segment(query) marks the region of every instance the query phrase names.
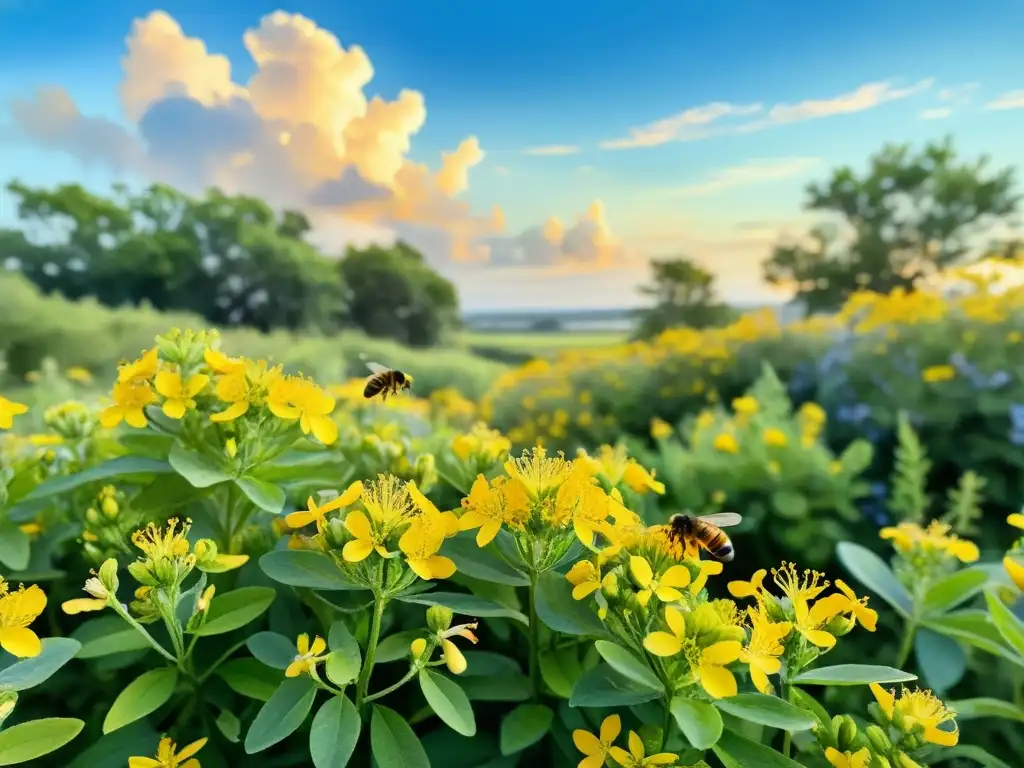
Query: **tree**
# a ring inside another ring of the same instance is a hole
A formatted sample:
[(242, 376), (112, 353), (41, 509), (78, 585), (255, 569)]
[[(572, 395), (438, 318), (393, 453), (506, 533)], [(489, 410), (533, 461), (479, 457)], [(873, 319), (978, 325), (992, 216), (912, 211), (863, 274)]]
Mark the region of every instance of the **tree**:
[(458, 323), (459, 313), (458, 295), (453, 284), (431, 269), (420, 252), (401, 241), (391, 247), (371, 246), (364, 249), (350, 248), (338, 266), (350, 293), (350, 314), (352, 323), (372, 336), (389, 337), (411, 346), (422, 347), (435, 345)]
[(715, 276), (691, 260), (684, 258), (651, 261), (652, 283), (640, 288), (640, 292), (654, 298), (654, 306), (644, 311), (634, 335), (638, 338), (650, 338), (671, 327), (683, 326), (702, 328), (727, 323), (734, 314), (729, 307), (719, 302), (715, 289)]
[(980, 231), (1015, 214), (1018, 202), (1012, 169), (990, 170), (988, 157), (966, 162), (958, 157), (950, 139), (913, 151), (909, 145), (887, 145), (870, 159), (868, 172), (860, 176), (848, 166), (834, 170), (828, 182), (810, 185), (805, 210), (828, 214), (838, 222), (832, 225), (819, 225), (810, 232), (809, 244), (779, 244), (763, 265), (764, 277), (769, 284), (795, 289), (795, 300), (805, 302), (808, 312), (833, 311), (858, 289), (886, 292), (898, 287), (911, 288), (916, 281), (968, 258), (975, 248)]

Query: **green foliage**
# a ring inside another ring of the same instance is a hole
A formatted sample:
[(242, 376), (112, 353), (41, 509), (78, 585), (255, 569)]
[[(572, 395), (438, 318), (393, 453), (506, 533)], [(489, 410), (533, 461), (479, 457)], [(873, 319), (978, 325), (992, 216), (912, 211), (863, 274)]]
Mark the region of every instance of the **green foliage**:
[(733, 310), (719, 301), (714, 286), (715, 276), (688, 258), (651, 261), (652, 284), (640, 288), (641, 293), (653, 298), (654, 306), (644, 311), (634, 334), (636, 338), (647, 339), (656, 336), (669, 328), (684, 326), (699, 328), (723, 325), (732, 320), (735, 314)]
[(927, 458), (925, 450), (905, 413), (900, 413), (897, 422), (897, 433), (898, 445), (895, 452), (895, 467), (892, 481), (893, 493), (888, 507), (906, 522), (920, 523), (924, 521), (931, 502), (926, 492), (928, 474), (931, 468), (931, 463)]

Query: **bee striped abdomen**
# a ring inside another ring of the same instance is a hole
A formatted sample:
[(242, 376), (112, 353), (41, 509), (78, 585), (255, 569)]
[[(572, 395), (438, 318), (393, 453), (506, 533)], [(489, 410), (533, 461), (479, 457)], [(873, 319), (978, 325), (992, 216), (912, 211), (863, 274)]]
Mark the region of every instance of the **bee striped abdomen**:
[(730, 562), (734, 556), (734, 550), (730, 539), (723, 532), (719, 531), (713, 540), (708, 542), (707, 549), (710, 554), (717, 559), (726, 562)]
[(387, 385), (384, 375), (375, 375), (368, 380), (364, 388), (364, 398), (371, 398), (379, 394)]

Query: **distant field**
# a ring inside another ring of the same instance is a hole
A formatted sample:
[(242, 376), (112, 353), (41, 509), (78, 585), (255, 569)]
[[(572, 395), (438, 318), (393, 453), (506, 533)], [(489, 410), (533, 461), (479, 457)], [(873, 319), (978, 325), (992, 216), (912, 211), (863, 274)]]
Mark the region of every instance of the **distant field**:
[(628, 334), (621, 331), (549, 332), (503, 331), (470, 331), (462, 335), (463, 344), (468, 347), (505, 349), (511, 352), (541, 354), (571, 349), (603, 347), (617, 344), (626, 341)]

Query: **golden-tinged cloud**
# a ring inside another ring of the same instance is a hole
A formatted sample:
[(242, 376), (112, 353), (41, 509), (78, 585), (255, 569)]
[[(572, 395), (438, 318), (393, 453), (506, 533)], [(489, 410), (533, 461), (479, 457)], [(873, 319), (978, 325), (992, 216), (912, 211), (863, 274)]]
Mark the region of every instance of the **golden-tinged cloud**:
[[(400, 237), (420, 248), (436, 263), (483, 263), (517, 239), (503, 236), (506, 216), (497, 205), (489, 214), (475, 214), (459, 196), (469, 188), (471, 172), (486, 156), (476, 136), (465, 137), (432, 168), (409, 158), (413, 138), (424, 126), (428, 112), (421, 92), (404, 89), (392, 100), (365, 94), (375, 72), (370, 59), (360, 46), (343, 47), (336, 36), (304, 16), (277, 11), (262, 18), (258, 26), (243, 33), (243, 42), (257, 67), (245, 84), (234, 81), (230, 60), (209, 50), (203, 40), (188, 36), (168, 13), (157, 11), (134, 21), (126, 41), (120, 97), (124, 115), (131, 127), (83, 114), (67, 92), (59, 88), (40, 88), (32, 98), (11, 104), (15, 127), (40, 144), (75, 156), (85, 162), (99, 162), (196, 191), (212, 185), (265, 198), (274, 206), (304, 209), (318, 228), (319, 242), (336, 237)], [(614, 261), (616, 245), (599, 206), (550, 244), (552, 253), (598, 265)]]

